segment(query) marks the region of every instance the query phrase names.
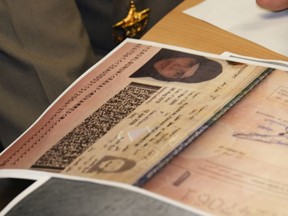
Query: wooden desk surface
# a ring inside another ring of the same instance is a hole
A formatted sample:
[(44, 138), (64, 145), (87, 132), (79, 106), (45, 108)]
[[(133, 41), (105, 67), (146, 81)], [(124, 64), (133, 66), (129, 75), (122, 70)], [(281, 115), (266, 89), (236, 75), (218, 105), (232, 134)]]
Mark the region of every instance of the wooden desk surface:
[(142, 39), (152, 41), (173, 45), (189, 48), (196, 50), (213, 53), (220, 54), (227, 51), (243, 55), (261, 58), (283, 60), (288, 61), (288, 57), (281, 55), (240, 37), (202, 21), (187, 15), (182, 12), (184, 10), (194, 6), (203, 0), (185, 0), (180, 4), (154, 26), (142, 37)]

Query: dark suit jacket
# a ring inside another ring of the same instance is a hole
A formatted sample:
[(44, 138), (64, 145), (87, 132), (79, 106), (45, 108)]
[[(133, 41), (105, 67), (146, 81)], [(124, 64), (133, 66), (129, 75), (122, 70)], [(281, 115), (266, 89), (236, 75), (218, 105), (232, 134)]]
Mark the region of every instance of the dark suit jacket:
[[(80, 75), (103, 56), (116, 46), (112, 36), (112, 25), (124, 18), (128, 10), (129, 0), (78, 0), (77, 2), (70, 0), (1, 0), (0, 5), (0, 127), (0, 141), (4, 147), (8, 145), (33, 123), (55, 98)], [(151, 28), (157, 21), (180, 2), (180, 0), (134, 0), (137, 9), (151, 8), (150, 20), (147, 29)]]

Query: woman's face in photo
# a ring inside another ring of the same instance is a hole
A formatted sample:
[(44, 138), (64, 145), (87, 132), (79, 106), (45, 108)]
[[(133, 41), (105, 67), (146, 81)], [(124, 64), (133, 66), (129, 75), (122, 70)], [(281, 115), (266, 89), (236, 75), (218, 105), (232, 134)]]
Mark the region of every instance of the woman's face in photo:
[(174, 58), (164, 59), (160, 60), (153, 65), (156, 70), (157, 70), (159, 74), (165, 77), (172, 79), (180, 79), (190, 77), (194, 75), (197, 70), (199, 66), (199, 64), (194, 58), (190, 57), (177, 57), (179, 58)]

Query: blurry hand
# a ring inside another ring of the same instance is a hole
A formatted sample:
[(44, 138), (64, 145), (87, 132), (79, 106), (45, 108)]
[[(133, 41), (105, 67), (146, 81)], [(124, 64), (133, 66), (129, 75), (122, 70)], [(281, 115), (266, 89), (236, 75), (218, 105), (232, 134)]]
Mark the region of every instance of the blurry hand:
[(268, 10), (275, 11), (279, 11), (283, 10), (288, 9), (288, 0), (256, 0), (256, 3), (261, 7)]

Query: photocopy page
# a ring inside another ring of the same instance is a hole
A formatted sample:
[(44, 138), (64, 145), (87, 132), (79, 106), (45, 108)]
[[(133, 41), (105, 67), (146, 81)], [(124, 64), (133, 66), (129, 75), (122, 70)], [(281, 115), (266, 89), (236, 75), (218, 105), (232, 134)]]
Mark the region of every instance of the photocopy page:
[[(10, 198), (12, 193), (16, 195), (2, 210), (0, 207), (0, 216), (18, 216), (27, 215), (31, 216), (48, 215), (67, 215), (71, 216), (88, 215), (115, 216), (163, 216), (161, 215), (172, 216), (178, 215), (185, 216), (210, 216), (207, 214), (191, 207), (148, 191), (128, 184), (122, 184), (115, 182), (83, 178), (52, 173), (27, 170), (10, 170), (0, 169), (0, 183), (6, 184), (6, 193), (0, 193), (0, 204), (3, 199)], [(23, 187), (20, 190), (19, 186), (22, 182)]]
[(216, 215), (267, 216), (283, 216), (288, 214), (287, 204), (288, 200), (288, 114), (288, 71), (275, 70), (250, 92), (203, 134), (199, 137), (144, 186), (147, 189), (169, 197)]
[(238, 62), (233, 62), (223, 57), (206, 53), (200, 53), (186, 49), (136, 40), (127, 40), (102, 60), (91, 68), (57, 99), (32, 127), (0, 155), (0, 168), (22, 168), (58, 172), (73, 175), (112, 180), (129, 183), (137, 183), (145, 181), (164, 164), (201, 133), (255, 84), (271, 71), (266, 67)]

